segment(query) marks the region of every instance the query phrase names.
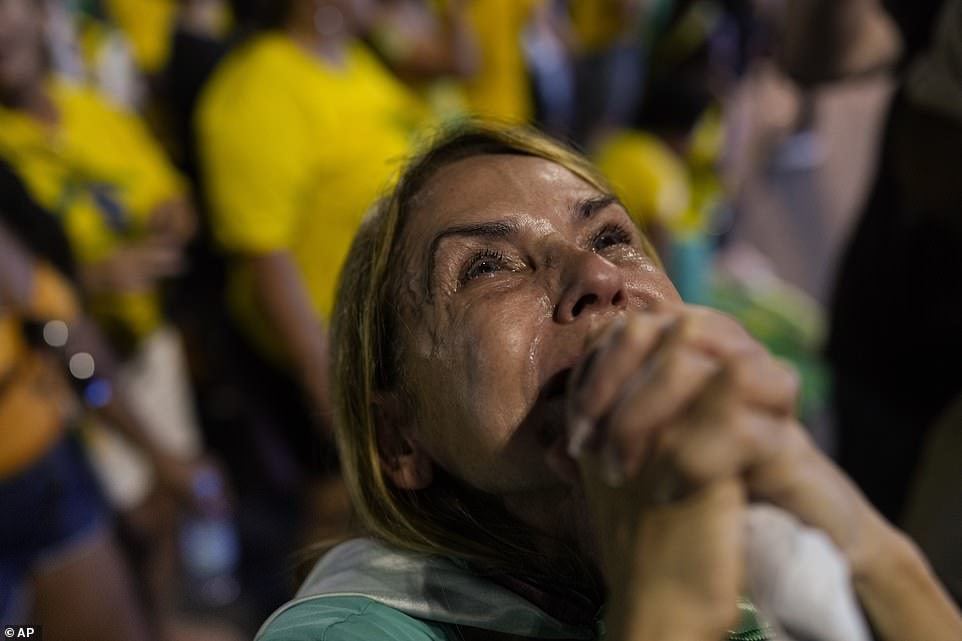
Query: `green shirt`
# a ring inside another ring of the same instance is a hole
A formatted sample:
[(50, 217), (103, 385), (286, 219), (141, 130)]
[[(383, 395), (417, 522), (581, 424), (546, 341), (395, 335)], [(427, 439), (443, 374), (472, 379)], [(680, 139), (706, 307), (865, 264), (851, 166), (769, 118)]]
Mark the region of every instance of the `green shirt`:
[[(589, 641), (603, 636), (591, 627), (566, 625), (550, 616), (522, 597), (491, 581), (473, 574), (456, 562), (436, 556), (412, 554), (369, 539), (356, 539), (335, 547), (315, 567), (294, 599), (280, 609), (265, 622), (254, 641), (461, 641), (458, 626), (490, 631), (494, 635), (515, 635), (531, 639)], [(730, 633), (730, 641), (766, 641), (774, 638), (768, 626), (760, 623), (753, 606), (745, 600), (739, 603), (741, 619), (738, 629)]]
[[(270, 622), (256, 639), (260, 641), (461, 641), (453, 625), (437, 623), (418, 619), (364, 597), (354, 596), (332, 596), (303, 601), (286, 609)], [(741, 618), (738, 629), (730, 633), (728, 641), (766, 641), (774, 639), (769, 627), (759, 622), (752, 608), (740, 606)]]
[(304, 601), (287, 608), (271, 621), (256, 639), (260, 641), (459, 641), (457, 635), (448, 631), (448, 626), (415, 618), (365, 597), (353, 596), (332, 596)]

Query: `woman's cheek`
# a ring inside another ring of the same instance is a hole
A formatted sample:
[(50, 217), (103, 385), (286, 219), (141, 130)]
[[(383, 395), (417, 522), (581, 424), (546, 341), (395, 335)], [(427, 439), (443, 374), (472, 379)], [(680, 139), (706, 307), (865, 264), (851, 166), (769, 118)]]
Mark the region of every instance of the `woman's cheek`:
[(537, 394), (537, 363), (535, 350), (540, 341), (543, 316), (538, 306), (532, 307), (531, 302), (516, 296), (498, 302), (506, 304), (492, 304), (485, 314), (474, 315), (464, 327), (468, 330), (465, 349), (469, 356), (466, 360), (469, 369), (473, 370), (471, 391), (477, 402), (487, 408), (497, 408), (501, 418), (524, 416), (530, 403)]

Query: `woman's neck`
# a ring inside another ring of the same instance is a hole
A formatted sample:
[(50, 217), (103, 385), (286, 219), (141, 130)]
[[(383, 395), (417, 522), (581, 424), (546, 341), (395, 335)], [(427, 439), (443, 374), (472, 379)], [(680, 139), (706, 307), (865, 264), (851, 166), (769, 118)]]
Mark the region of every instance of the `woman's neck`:
[[(576, 548), (588, 559), (596, 562), (595, 544), (590, 528), (590, 516), (583, 492), (580, 488), (573, 489), (568, 486), (559, 486), (553, 489), (501, 497), (504, 509), (523, 523), (544, 534), (552, 542), (561, 541)], [(549, 554), (556, 549), (556, 545), (549, 543), (544, 552)]]

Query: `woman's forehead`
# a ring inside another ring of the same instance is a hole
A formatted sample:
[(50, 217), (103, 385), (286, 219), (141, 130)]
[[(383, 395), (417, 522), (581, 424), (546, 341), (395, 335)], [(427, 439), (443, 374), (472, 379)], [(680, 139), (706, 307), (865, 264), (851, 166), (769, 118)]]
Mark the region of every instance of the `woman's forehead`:
[(456, 223), (482, 222), (485, 218), (497, 218), (522, 211), (531, 214), (554, 212), (553, 205), (597, 195), (601, 192), (561, 164), (544, 158), (523, 155), (487, 154), (459, 160), (441, 168), (428, 180), (416, 198), (411, 212), (410, 231), (426, 233), (434, 228)]

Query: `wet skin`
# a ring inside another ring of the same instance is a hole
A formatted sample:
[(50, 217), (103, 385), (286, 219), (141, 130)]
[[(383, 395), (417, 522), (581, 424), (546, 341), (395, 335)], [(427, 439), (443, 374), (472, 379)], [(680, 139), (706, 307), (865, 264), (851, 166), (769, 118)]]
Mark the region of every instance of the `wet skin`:
[(521, 517), (545, 527), (561, 527), (557, 501), (571, 493), (571, 486), (548, 461), (545, 453), (565, 435), (564, 394), (567, 374), (578, 364), (593, 339), (614, 320), (632, 310), (643, 310), (661, 301), (678, 301), (677, 292), (643, 247), (641, 235), (622, 206), (563, 167), (546, 160), (526, 156), (488, 155), (462, 160), (442, 168), (421, 191), (401, 242), (409, 281), (402, 292), (403, 342), (407, 346), (406, 371), (412, 389), (420, 390), (406, 430), (429, 461), (476, 488), (503, 498), (506, 506)]

